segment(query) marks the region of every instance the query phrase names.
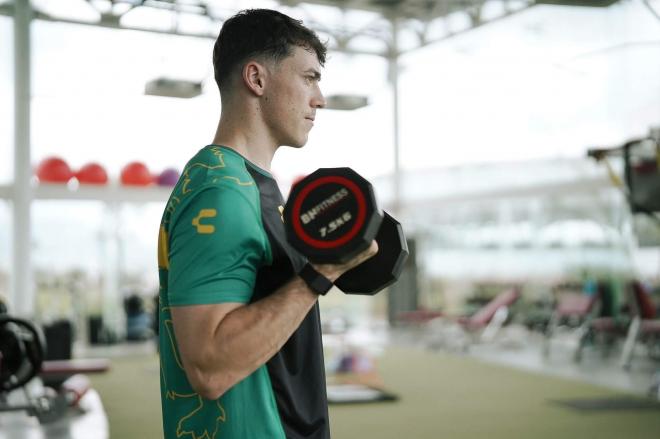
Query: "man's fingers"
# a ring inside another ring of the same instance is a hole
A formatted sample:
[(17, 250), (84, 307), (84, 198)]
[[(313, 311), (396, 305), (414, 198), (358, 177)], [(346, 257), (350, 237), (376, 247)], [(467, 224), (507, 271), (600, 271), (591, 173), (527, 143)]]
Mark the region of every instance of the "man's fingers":
[(360, 264), (377, 254), (378, 250), (378, 244), (376, 240), (373, 240), (368, 248), (362, 252), (357, 255), (349, 264), (352, 268)]
[(359, 265), (368, 259), (374, 256), (378, 251), (378, 245), (374, 239), (368, 248), (363, 251), (344, 264), (335, 265), (333, 264), (312, 264), (317, 271), (333, 281), (347, 271)]

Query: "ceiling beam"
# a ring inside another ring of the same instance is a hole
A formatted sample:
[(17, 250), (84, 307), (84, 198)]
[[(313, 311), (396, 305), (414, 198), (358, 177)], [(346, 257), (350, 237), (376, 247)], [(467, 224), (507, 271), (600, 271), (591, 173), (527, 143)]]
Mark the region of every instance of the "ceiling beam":
[[(534, 6), (536, 2), (532, 0), (525, 0), (523, 6), (516, 9), (511, 8), (509, 0), (503, 0), (503, 14), (486, 20), (481, 15), (482, 0), (454, 0), (439, 2), (432, 2), (417, 0), (395, 0), (388, 2), (374, 2), (370, 0), (348, 0), (344, 1), (318, 0), (304, 2), (297, 0), (281, 0), (281, 4), (293, 7), (300, 7), (308, 16), (304, 18), (311, 28), (329, 37), (328, 47), (330, 51), (355, 55), (379, 56), (390, 59), (403, 53), (419, 49), (461, 35), (484, 25), (504, 19)], [(38, 20), (104, 28), (135, 31), (213, 40), (217, 39), (217, 32), (197, 32), (183, 31), (174, 26), (167, 29), (162, 29), (122, 24), (122, 16), (138, 7), (146, 7), (168, 10), (173, 14), (184, 12), (194, 13), (208, 18), (219, 29), (223, 20), (208, 7), (186, 11), (179, 9), (185, 6), (177, 3), (149, 0), (140, 2), (114, 1), (110, 5), (125, 4), (130, 7), (119, 13), (104, 11), (89, 3), (92, 8), (99, 14), (99, 20), (89, 21), (73, 18), (56, 16), (40, 11), (34, 11), (34, 18)], [(358, 29), (340, 28), (336, 29), (323, 24), (322, 20), (317, 20), (311, 12), (302, 6), (312, 4), (335, 7), (343, 11), (353, 9), (375, 12), (381, 15), (382, 23), (377, 20)], [(470, 27), (457, 31), (450, 31), (441, 37), (430, 39), (426, 38), (425, 32), (419, 30), (420, 24), (426, 30), (434, 20), (441, 20), (453, 13), (466, 13), (470, 19)], [(394, 53), (392, 49), (393, 38), (391, 34), (390, 21), (393, 16), (398, 16), (401, 30), (412, 30), (419, 35), (419, 44), (404, 51), (398, 50)], [(375, 48), (363, 49), (352, 46), (351, 41), (358, 36), (370, 38), (384, 45), (382, 49)], [(0, 4), (0, 15), (14, 16), (13, 3)]]

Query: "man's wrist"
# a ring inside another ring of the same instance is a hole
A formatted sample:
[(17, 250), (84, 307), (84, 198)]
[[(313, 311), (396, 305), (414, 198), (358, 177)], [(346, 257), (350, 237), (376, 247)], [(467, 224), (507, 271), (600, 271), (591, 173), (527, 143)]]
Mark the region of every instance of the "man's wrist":
[(317, 271), (311, 264), (307, 263), (298, 273), (298, 276), (306, 283), (310, 290), (320, 295), (325, 295), (333, 286), (333, 282), (325, 276)]

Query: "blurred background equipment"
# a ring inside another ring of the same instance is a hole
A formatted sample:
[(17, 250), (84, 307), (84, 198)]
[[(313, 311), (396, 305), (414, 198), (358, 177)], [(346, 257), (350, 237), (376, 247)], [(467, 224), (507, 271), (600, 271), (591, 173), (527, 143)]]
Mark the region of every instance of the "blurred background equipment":
[[(606, 160), (613, 156), (623, 157), (624, 169), (625, 193), (631, 209), (633, 213), (645, 213), (653, 217), (655, 213), (660, 213), (660, 128), (650, 129), (648, 137), (630, 140), (620, 146), (611, 148), (593, 148), (588, 151), (588, 155), (598, 161), (604, 161), (610, 170), (612, 168)], [(620, 179), (611, 172), (611, 176), (616, 185), (620, 185)]]
[[(67, 438), (78, 439), (85, 437), (107, 438), (107, 419), (98, 395), (91, 387), (90, 380), (82, 373), (102, 373), (107, 371), (109, 367), (107, 360), (86, 360), (82, 361), (56, 360), (46, 360), (48, 348), (41, 328), (29, 320), (15, 317), (5, 313), (0, 316), (0, 424), (4, 427), (0, 431), (0, 437), (41, 437), (53, 437), (57, 428), (66, 427)], [(31, 422), (30, 417), (35, 417), (38, 423)]]
[(607, 7), (612, 5), (620, 0), (555, 0), (537, 0), (536, 3), (539, 4), (557, 5), (566, 6), (597, 7)]
[(656, 360), (660, 360), (660, 318), (658, 318), (658, 309), (651, 299), (651, 295), (647, 288), (639, 282), (634, 282), (628, 291), (631, 315), (631, 319), (627, 333), (626, 339), (622, 349), (621, 363), (623, 367), (629, 369), (631, 365), (636, 346), (639, 342), (645, 344), (648, 354)]
[(152, 184), (154, 179), (147, 166), (145, 163), (138, 161), (131, 161), (122, 168), (120, 176), (121, 184), (128, 186), (147, 186)]
[(203, 83), (178, 79), (164, 78), (157, 78), (146, 83), (145, 88), (145, 95), (180, 98), (193, 98), (199, 96), (202, 92), (202, 84)]
[(364, 96), (357, 95), (337, 94), (326, 96), (326, 105), (324, 108), (331, 110), (343, 110), (347, 111), (356, 110), (364, 107), (368, 105), (369, 103), (368, 97)]
[(39, 328), (27, 320), (14, 317), (4, 313), (0, 318), (0, 392), (7, 392), (22, 387), (39, 373), (45, 356), (45, 341), (43, 333)]
[(174, 168), (166, 168), (157, 176), (156, 182), (159, 186), (174, 187), (179, 180), (180, 174), (178, 170)]
[(145, 306), (143, 298), (136, 294), (128, 295), (124, 300), (124, 309), (126, 313), (126, 340), (133, 341), (139, 341), (150, 340), (154, 335), (153, 313), (148, 311)]
[(107, 173), (105, 169), (101, 164), (95, 162), (91, 162), (84, 165), (77, 171), (75, 175), (80, 184), (104, 185), (108, 183), (108, 177)]
[(74, 175), (71, 169), (66, 161), (59, 157), (51, 156), (40, 161), (36, 169), (36, 175), (41, 182), (50, 183), (67, 183)]
[[(623, 194), (632, 215), (631, 225), (635, 242), (640, 247), (657, 247), (660, 243), (660, 128), (652, 127), (647, 136), (630, 140), (620, 146), (609, 148), (593, 148), (588, 150), (587, 155), (606, 166), (611, 181)], [(623, 178), (615, 171), (611, 162), (622, 158)]]

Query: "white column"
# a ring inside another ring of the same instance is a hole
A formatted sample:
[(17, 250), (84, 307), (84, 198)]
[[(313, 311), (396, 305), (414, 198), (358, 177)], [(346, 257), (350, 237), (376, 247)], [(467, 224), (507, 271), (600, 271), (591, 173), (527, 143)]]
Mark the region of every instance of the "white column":
[(394, 191), (393, 198), (393, 213), (396, 217), (401, 214), (401, 186), (400, 163), (400, 146), (399, 123), (399, 71), (398, 60), (399, 56), (398, 43), (398, 18), (391, 18), (392, 32), (392, 39), (388, 57), (389, 63), (389, 80), (392, 86), (393, 98), (393, 138), (394, 154), (393, 187)]
[(13, 202), (13, 238), (12, 242), (13, 260), (10, 291), (10, 310), (13, 314), (30, 317), (34, 309), (34, 285), (32, 277), (30, 258), (31, 226), (30, 206), (33, 192), (30, 187), (31, 171), (30, 137), (31, 59), (30, 25), (32, 18), (32, 11), (29, 0), (15, 0), (14, 5), (14, 99), (15, 112), (14, 127), (14, 177), (12, 198)]
[(103, 327), (118, 336), (123, 337), (125, 330), (125, 322), (122, 305), (122, 295), (120, 289), (120, 282), (122, 262), (121, 260), (122, 254), (121, 241), (122, 237), (121, 230), (121, 207), (119, 202), (109, 202), (106, 207), (106, 222), (104, 225), (104, 253), (103, 266), (102, 309)]

